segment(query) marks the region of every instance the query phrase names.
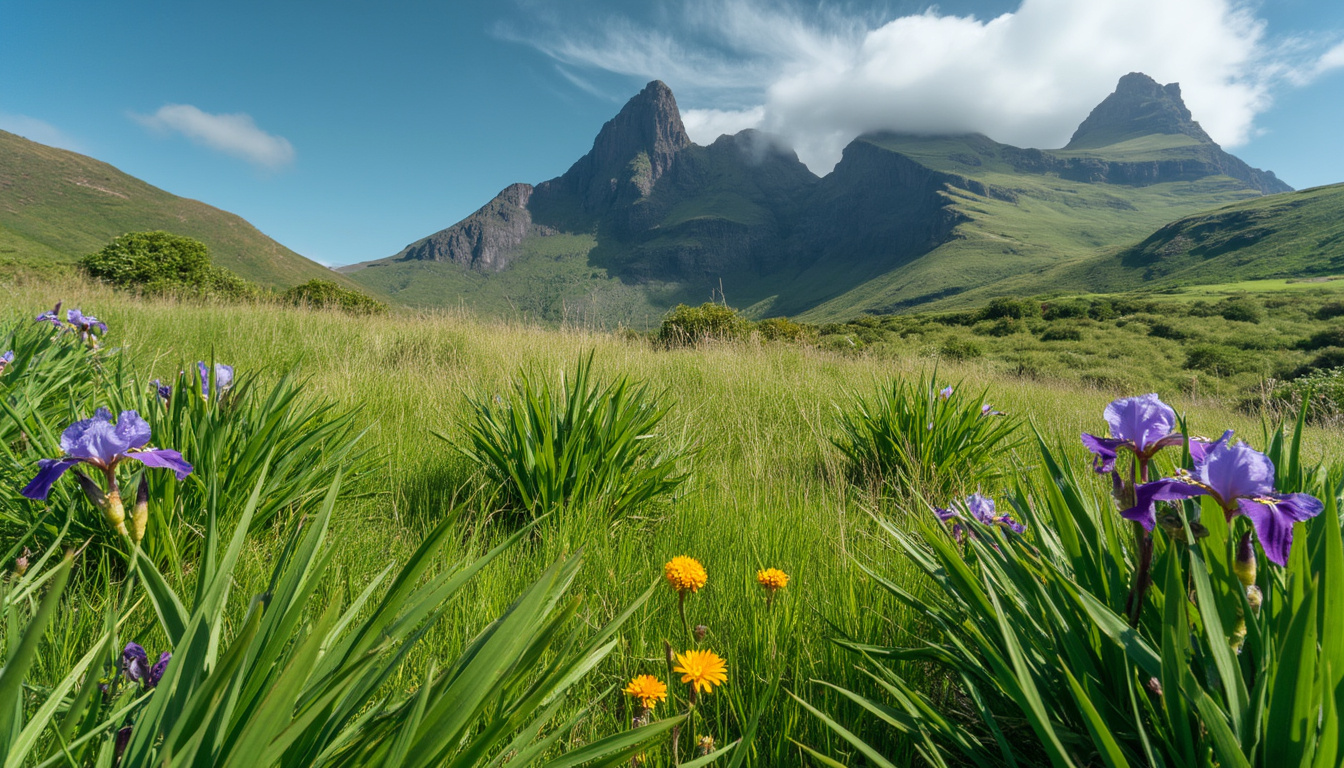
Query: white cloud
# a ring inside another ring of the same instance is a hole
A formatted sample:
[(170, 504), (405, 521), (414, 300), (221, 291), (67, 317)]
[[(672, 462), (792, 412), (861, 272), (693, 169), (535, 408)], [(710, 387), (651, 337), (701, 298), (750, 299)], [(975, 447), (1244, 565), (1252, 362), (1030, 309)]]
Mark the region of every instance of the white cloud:
[(1180, 82), (1187, 105), (1213, 139), (1232, 147), (1254, 136), (1254, 118), (1270, 106), (1273, 90), (1283, 84), (1300, 85), (1334, 67), (1344, 67), (1344, 44), (1320, 55), (1319, 46), (1303, 40), (1270, 41), (1264, 22), (1239, 0), (1023, 0), (1014, 11), (989, 19), (941, 14), (935, 7), (921, 14), (885, 19), (843, 14), (826, 5), (814, 11), (757, 0), (697, 1), (655, 30), (618, 18), (580, 28), (578, 18), (557, 22), (545, 34), (514, 34), (567, 66), (665, 80), (679, 95), (691, 135), (702, 144), (711, 131), (752, 126), (784, 136), (813, 170), (826, 173), (849, 141), (866, 131), (889, 130), (924, 133), (983, 132), (998, 140), (1023, 146), (1058, 147), (1126, 72), (1141, 71), (1163, 83)]
[(244, 113), (228, 114), (211, 114), (191, 105), (167, 104), (151, 115), (131, 114), (132, 118), (146, 127), (163, 132), (176, 132), (199, 144), (267, 169), (277, 169), (293, 162), (295, 155), (293, 147), (287, 139), (262, 131), (250, 115)]
[(10, 132), (39, 143), (78, 152), (84, 151), (80, 143), (49, 123), (26, 115), (5, 113), (0, 112), (0, 129)]
[(765, 117), (765, 106), (758, 106), (740, 110), (700, 109), (681, 109), (681, 115), (686, 131), (696, 144), (707, 145), (720, 136), (726, 134), (734, 134), (749, 128), (759, 128)]

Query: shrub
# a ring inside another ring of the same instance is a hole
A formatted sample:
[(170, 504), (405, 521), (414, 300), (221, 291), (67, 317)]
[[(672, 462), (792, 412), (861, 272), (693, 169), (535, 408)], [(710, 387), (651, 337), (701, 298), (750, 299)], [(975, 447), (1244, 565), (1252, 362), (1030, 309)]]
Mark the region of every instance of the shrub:
[(973, 488), (1000, 477), (1000, 470), (993, 459), (1018, 444), (1015, 434), (1021, 422), (1015, 417), (998, 414), (986, 406), (984, 391), (979, 396), (965, 396), (955, 386), (940, 390), (932, 377), (913, 384), (900, 379), (879, 387), (870, 398), (854, 397), (850, 409), (840, 411), (840, 435), (831, 440), (846, 457), (852, 479), (897, 490), (921, 492), (937, 496), (956, 489)]
[(991, 300), (980, 312), (979, 319), (984, 320), (993, 320), (1006, 318), (1019, 320), (1042, 316), (1041, 305), (1034, 300), (1005, 297), (1000, 297)]
[(762, 339), (768, 341), (805, 342), (814, 339), (816, 335), (815, 331), (807, 326), (791, 321), (787, 318), (770, 318), (760, 321), (756, 327)]
[(333, 309), (356, 315), (379, 315), (388, 313), (387, 305), (359, 291), (342, 286), (332, 281), (319, 279), (313, 279), (307, 282), (289, 289), (282, 294), (282, 300), (295, 305), (324, 309)]
[(1259, 304), (1247, 298), (1230, 298), (1219, 303), (1216, 308), (1219, 314), (1226, 320), (1256, 323), (1262, 322), (1265, 315), (1263, 307)]
[(1002, 317), (996, 320), (979, 322), (972, 330), (975, 334), (996, 337), (1005, 337), (1024, 332), (1028, 330), (1028, 325), (1021, 320), (1009, 317)]
[(1298, 348), (1311, 351), (1331, 347), (1344, 347), (1344, 326), (1335, 326), (1315, 332), (1308, 338), (1298, 343)]
[(1327, 320), (1342, 316), (1344, 316), (1344, 302), (1336, 301), (1324, 303), (1318, 310), (1315, 315), (1317, 319), (1323, 320)]
[(1074, 326), (1060, 325), (1050, 325), (1039, 337), (1041, 341), (1081, 341), (1083, 337), (1082, 330)]
[(1199, 370), (1218, 376), (1227, 376), (1256, 369), (1254, 361), (1240, 351), (1222, 345), (1206, 344), (1189, 348), (1184, 368), (1188, 369)]
[(152, 295), (177, 294), (239, 299), (251, 298), (259, 295), (259, 289), (234, 273), (211, 264), (207, 247), (198, 240), (161, 231), (132, 232), (117, 238), (96, 253), (83, 257), (78, 263), (79, 268), (91, 277), (119, 288), (138, 291)]
[(961, 337), (952, 337), (944, 342), (939, 349), (939, 354), (950, 359), (960, 361), (974, 359), (980, 357), (984, 354), (983, 348), (973, 340)]
[(1270, 398), (1286, 410), (1299, 410), (1305, 407), (1308, 419), (1314, 423), (1337, 423), (1344, 415), (1344, 362), (1341, 367), (1335, 367), (1324, 370), (1315, 370), (1293, 380), (1276, 384)]
[[(929, 765), (1194, 766), (1339, 765), (1344, 687), (1344, 549), (1336, 505), (1342, 467), (1313, 468), (1301, 461), (1301, 422), (1293, 435), (1280, 428), (1268, 440), (1267, 454), (1279, 477), (1256, 477), (1285, 493), (1309, 492), (1324, 501), (1324, 511), (1300, 525), (1285, 567), (1269, 563), (1256, 545), (1237, 546), (1252, 528), (1243, 515), (1230, 517), (1210, 498), (1163, 505), (1151, 538), (1106, 502), (1112, 483), (1065, 461), (1062, 452), (1040, 443), (1040, 471), (1023, 477), (996, 508), (979, 498), (937, 514), (914, 508), (900, 525), (877, 521), (900, 555), (925, 575), (921, 589), (902, 588), (903, 579), (870, 574), (895, 600), (927, 619), (905, 647), (841, 639), (879, 684), (882, 698), (841, 690), (862, 708), (841, 719), (805, 705), (841, 738), (878, 765), (892, 765), (857, 734), (882, 728), (906, 734)], [(953, 689), (932, 698), (926, 680), (937, 674)]]
[(1087, 302), (1080, 300), (1065, 301), (1048, 303), (1043, 306), (1042, 313), (1044, 319), (1050, 320), (1087, 317), (1090, 306)]
[(673, 491), (687, 476), (679, 470), (687, 452), (657, 432), (670, 407), (666, 395), (650, 391), (647, 384), (634, 385), (624, 375), (606, 386), (591, 381), (592, 354), (580, 362), (572, 378), (562, 375), (559, 388), (521, 372), (513, 392), (501, 399), (485, 397), (468, 402), (471, 414), (465, 427), (466, 441), (456, 447), (502, 489), (507, 504), (515, 511), (534, 515), (573, 505), (596, 505), (613, 516)]
[(1152, 324), (1149, 329), (1149, 335), (1155, 337), (1178, 341), (1185, 340), (1191, 338), (1191, 334), (1175, 325), (1165, 322), (1158, 322)]
[(656, 339), (666, 347), (696, 345), (709, 340), (733, 340), (742, 338), (750, 331), (750, 323), (734, 309), (714, 303), (706, 303), (697, 308), (679, 304), (663, 319)]

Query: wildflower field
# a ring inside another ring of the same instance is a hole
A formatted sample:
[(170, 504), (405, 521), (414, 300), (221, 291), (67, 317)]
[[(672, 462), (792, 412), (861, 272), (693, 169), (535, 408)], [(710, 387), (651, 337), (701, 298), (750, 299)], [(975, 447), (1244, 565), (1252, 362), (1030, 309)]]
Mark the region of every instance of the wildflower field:
[(354, 315), (289, 307), (144, 300), (77, 282), (11, 285), (0, 302), (0, 343), (16, 351), (1, 373), (0, 642), (0, 762), (7, 765), (753, 765), (1335, 765), (1343, 754), (1337, 697), (1344, 693), (1344, 554), (1337, 514), (1344, 433), (1303, 423), (1279, 424), (1186, 391), (1116, 391), (1012, 374), (983, 360), (857, 354), (760, 339), (671, 348), (615, 334), (486, 322), (455, 314)]

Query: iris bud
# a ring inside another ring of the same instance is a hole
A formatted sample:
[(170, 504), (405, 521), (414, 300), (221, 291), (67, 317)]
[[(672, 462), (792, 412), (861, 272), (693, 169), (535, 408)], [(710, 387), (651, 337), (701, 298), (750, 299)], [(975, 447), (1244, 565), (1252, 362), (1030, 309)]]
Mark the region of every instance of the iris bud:
[(1235, 574), (1244, 587), (1251, 587), (1256, 583), (1257, 565), (1250, 532), (1245, 532), (1238, 541), (1233, 568)]
[(147, 524), (148, 514), (148, 503), (149, 491), (146, 479), (142, 474), (131, 518), (130, 534), (133, 542), (137, 544), (142, 541)]
[(14, 567), (14, 573), (16, 578), (22, 577), (26, 572), (30, 564), (29, 557), (31, 553), (29, 549), (25, 547), (21, 555), (15, 560)]
[(118, 490), (114, 488), (107, 496), (103, 510), (106, 521), (120, 534), (124, 536), (130, 536), (125, 523), (125, 509)]
[(1263, 601), (1263, 595), (1259, 587), (1253, 585), (1246, 588), (1246, 596), (1248, 603), (1253, 611), (1258, 613)]

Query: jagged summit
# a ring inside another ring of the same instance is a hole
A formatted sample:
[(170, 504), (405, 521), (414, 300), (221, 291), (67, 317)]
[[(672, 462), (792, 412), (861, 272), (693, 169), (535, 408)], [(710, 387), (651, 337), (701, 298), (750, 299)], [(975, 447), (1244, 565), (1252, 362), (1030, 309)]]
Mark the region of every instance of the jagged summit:
[(1195, 120), (1183, 101), (1178, 83), (1161, 85), (1149, 76), (1133, 71), (1120, 79), (1115, 90), (1092, 111), (1075, 132), (1065, 150), (1088, 149), (1111, 145), (1130, 139), (1155, 134), (1184, 134), (1202, 143), (1215, 144)]
[(597, 213), (617, 202), (630, 202), (648, 194), (659, 178), (669, 169), (676, 154), (692, 144), (681, 120), (674, 94), (664, 82), (655, 79), (628, 101), (616, 116), (603, 125), (590, 151), (559, 178), (537, 186), (542, 199), (558, 192), (579, 195), (587, 212)]

